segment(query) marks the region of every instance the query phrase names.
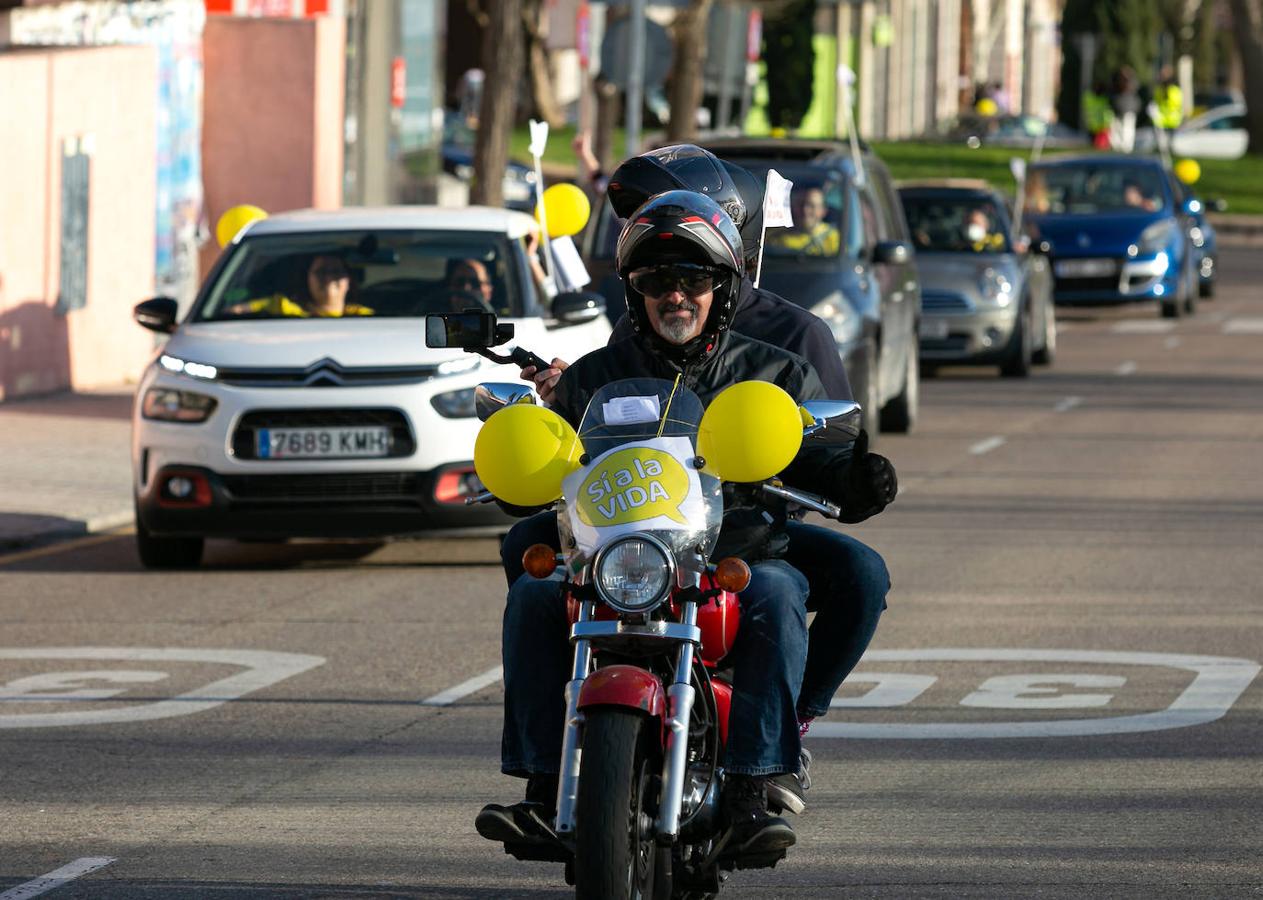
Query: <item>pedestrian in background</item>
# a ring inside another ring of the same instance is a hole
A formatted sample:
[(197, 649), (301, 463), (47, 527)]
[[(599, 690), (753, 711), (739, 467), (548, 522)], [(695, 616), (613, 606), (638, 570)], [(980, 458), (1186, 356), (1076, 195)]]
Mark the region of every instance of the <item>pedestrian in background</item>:
[(1141, 108), (1141, 104), (1135, 72), (1128, 66), (1122, 66), (1116, 74), (1111, 102), (1113, 117), (1110, 146), (1122, 152), (1129, 153), (1134, 149), (1137, 119)]
[(1099, 149), (1108, 149), (1111, 145), (1111, 130), (1114, 115), (1109, 99), (1106, 95), (1103, 83), (1098, 81), (1089, 89), (1084, 91), (1081, 100), (1082, 118), (1084, 127), (1093, 138), (1093, 145)]

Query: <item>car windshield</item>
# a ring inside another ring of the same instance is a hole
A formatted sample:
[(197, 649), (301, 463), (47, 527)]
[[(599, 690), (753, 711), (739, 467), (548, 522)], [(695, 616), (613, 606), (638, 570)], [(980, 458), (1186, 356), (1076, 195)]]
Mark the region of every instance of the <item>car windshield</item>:
[(423, 230), (357, 230), (353, 231), (263, 235), (246, 238), (233, 253), (193, 317), (195, 321), (228, 321), (244, 319), (291, 319), (341, 317), (417, 317), (478, 307), (504, 317), (522, 316), (524, 301), (509, 239), (500, 233)]
[(909, 229), (918, 252), (986, 253), (991, 254), (1012, 252), (1008, 237), (1009, 225), (1006, 212), (992, 200), (982, 195), (946, 196), (920, 195), (904, 193), (901, 198)]
[(1033, 167), (1027, 180), (1027, 208), (1037, 213), (1084, 215), (1131, 212), (1162, 212), (1167, 206), (1162, 173), (1158, 168), (1147, 166), (1085, 164)]
[(843, 172), (835, 170), (781, 164), (745, 164), (760, 183), (766, 184), (769, 169), (773, 168), (793, 184), (790, 195), (793, 226), (788, 228), (768, 228), (764, 240), (764, 259), (789, 258), (837, 258), (844, 248), (844, 230), (846, 195)]

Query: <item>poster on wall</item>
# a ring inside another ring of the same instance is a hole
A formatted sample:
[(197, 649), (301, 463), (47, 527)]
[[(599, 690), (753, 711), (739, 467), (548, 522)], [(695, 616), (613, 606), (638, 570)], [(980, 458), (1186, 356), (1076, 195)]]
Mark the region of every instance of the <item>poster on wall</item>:
[(158, 59), (155, 294), (176, 297), (184, 310), (192, 301), (197, 289), (199, 245), (206, 239), (201, 174), (201, 118), (203, 79), (201, 43), (205, 17), (204, 0), (144, 0), (133, 2), (72, 2), (16, 8), (10, 12), (11, 40), (15, 45), (92, 45), (141, 44), (155, 47)]

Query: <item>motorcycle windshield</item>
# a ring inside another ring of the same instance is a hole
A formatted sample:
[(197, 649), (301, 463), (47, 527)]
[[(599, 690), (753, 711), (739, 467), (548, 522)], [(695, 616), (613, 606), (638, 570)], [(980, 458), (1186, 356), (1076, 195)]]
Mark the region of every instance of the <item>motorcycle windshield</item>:
[(669, 546), (676, 557), (679, 586), (696, 586), (718, 537), (723, 512), (720, 480), (695, 468), (698, 428), (705, 408), (694, 392), (666, 380), (629, 378), (606, 385), (592, 397), (578, 430), (588, 463), (564, 479), (558, 523), (570, 573), (581, 579), (590, 560), (603, 545), (630, 533), (651, 533)]

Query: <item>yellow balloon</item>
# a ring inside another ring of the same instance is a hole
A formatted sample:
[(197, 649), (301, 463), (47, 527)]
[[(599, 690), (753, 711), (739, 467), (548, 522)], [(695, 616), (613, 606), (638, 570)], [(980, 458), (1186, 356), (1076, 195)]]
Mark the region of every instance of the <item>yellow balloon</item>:
[(1195, 160), (1191, 159), (1181, 159), (1174, 165), (1174, 172), (1181, 182), (1190, 185), (1194, 184), (1200, 179), (1201, 171), (1199, 163)]
[(533, 404), (514, 404), (495, 412), (482, 426), (475, 442), (474, 463), (479, 480), (498, 498), (517, 506), (534, 506), (549, 503), (560, 498), (563, 478), (578, 467), (583, 448), (573, 428), (555, 412)]
[(233, 206), (221, 215), (216, 225), (216, 237), (221, 248), (227, 246), (245, 226), (253, 222), (267, 217), (267, 212), (256, 206), (248, 204)]
[(978, 114), (985, 117), (994, 117), (999, 111), (997, 103), (993, 99), (984, 97), (976, 103), (975, 109)]
[[(543, 192), (543, 204), (547, 219), (549, 238), (556, 238), (574, 235), (583, 229), (590, 215), (590, 201), (582, 189), (572, 183), (557, 183)], [(538, 205), (535, 213), (536, 221), (541, 220)]]
[(707, 469), (726, 481), (755, 482), (770, 478), (783, 470), (795, 457), (801, 445), (803, 422), (798, 406), (786, 392), (774, 384), (758, 381), (744, 381), (726, 388), (708, 405), (699, 427), (698, 452), (705, 460)]

